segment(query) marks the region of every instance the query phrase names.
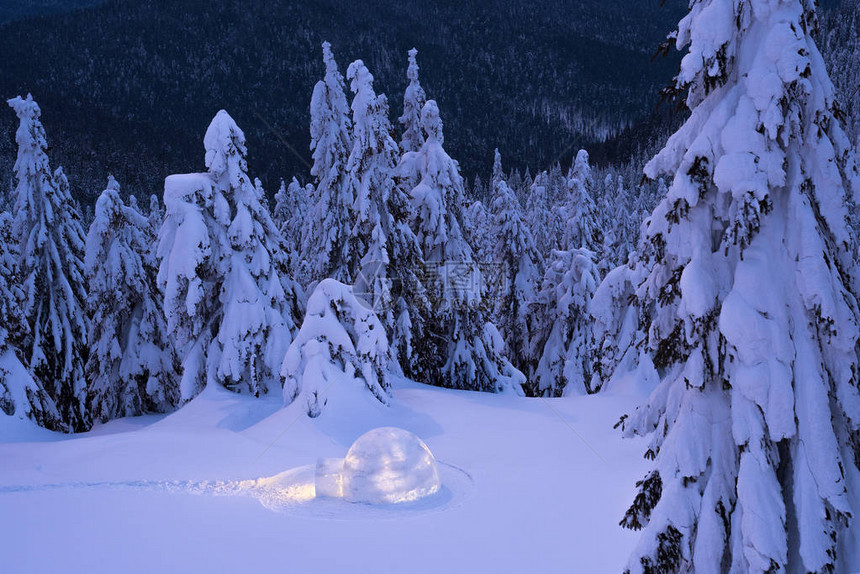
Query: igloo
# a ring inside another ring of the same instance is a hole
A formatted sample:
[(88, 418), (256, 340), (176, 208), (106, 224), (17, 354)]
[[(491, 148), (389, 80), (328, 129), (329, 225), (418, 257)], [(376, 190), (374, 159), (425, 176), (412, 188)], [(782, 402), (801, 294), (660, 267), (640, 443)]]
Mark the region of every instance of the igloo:
[(434, 494), (440, 490), (441, 484), (436, 460), (424, 442), (414, 434), (400, 428), (384, 427), (372, 430), (359, 437), (350, 448), (338, 474), (335, 461), (328, 459), (319, 462), (316, 470), (317, 496), (341, 497), (348, 501), (375, 504), (388, 504), (412, 501)]

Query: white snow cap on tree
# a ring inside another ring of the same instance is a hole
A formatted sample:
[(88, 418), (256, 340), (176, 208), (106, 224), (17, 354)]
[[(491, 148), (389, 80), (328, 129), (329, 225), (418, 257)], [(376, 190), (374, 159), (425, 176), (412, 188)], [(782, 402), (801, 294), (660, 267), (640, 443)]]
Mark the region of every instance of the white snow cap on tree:
[(351, 220), (351, 210), (354, 199), (351, 195), (348, 186), (346, 165), (352, 148), (351, 122), (345, 93), (343, 76), (339, 72), (328, 42), (322, 44), (325, 67), (325, 77), (315, 85), (310, 107), (311, 119), (310, 127), (313, 162), (311, 173), (317, 184), (308, 218), (303, 229), (302, 255), (308, 261), (312, 281), (318, 281), (327, 276), (349, 283), (353, 280), (349, 272), (350, 260), (347, 244), (352, 225)]
[(511, 391), (521, 394), (524, 377), (503, 355), (504, 343), (495, 325), (486, 320), (484, 308), (485, 286), (483, 276), (463, 235), (461, 224), (464, 189), (457, 162), (449, 157), (442, 146), (444, 139), (437, 103), (429, 99), (422, 111), (422, 124), (427, 140), (418, 152), (405, 153), (397, 169), (402, 181), (419, 181), (410, 192), (412, 207), (412, 228), (419, 242), (427, 269), (425, 285), (434, 312), (424, 340), (413, 345), (430, 351), (441, 363), (425, 382), (448, 387), (496, 392)]
[(392, 358), (384, 327), (371, 308), (355, 297), (352, 288), (332, 279), (326, 279), (318, 284), (309, 299), (305, 319), (295, 339), (288, 349), (281, 368), (281, 376), (284, 381), (283, 393), (285, 404), (289, 405), (297, 401), (309, 416), (314, 418), (320, 415), (327, 404), (330, 386), (362, 384), (376, 399), (387, 405), (390, 399), (390, 384), (389, 377)]
[(816, 17), (812, 0), (696, 0), (678, 27), (677, 46), (687, 49), (677, 81), (678, 90), (686, 90), (691, 116), (645, 169), (651, 179), (663, 174), (674, 177), (667, 196), (652, 213), (645, 240), (650, 273), (638, 289), (639, 307), (645, 311), (646, 346), (662, 379), (647, 401), (622, 423), (627, 433), (652, 436), (648, 454), (656, 458), (654, 471), (640, 485), (640, 492), (621, 524), (644, 532), (628, 566), (631, 572), (841, 572), (856, 569), (845, 562), (857, 540), (846, 527), (858, 508), (850, 493), (860, 486), (857, 455), (860, 410), (856, 265), (845, 200), (858, 192), (858, 176), (848, 140), (834, 116), (833, 88), (812, 37)]
[(159, 233), (158, 255), (160, 262), (158, 277), (159, 288), (164, 294), (164, 311), (175, 348), (182, 359), (181, 397), (185, 402), (197, 395), (206, 384), (205, 353), (211, 339), (210, 321), (215, 321), (219, 308), (220, 280), (217, 262), (223, 258), (228, 206), (223, 196), (214, 194), (212, 178), (205, 174), (171, 175), (165, 179), (164, 201), (166, 209), (164, 221)]
[(86, 409), (86, 385), (84, 377), (84, 360), (88, 325), (84, 308), (86, 293), (83, 266), (84, 235), (79, 211), (69, 192), (68, 182), (60, 167), (52, 174), (46, 153), (47, 145), (40, 118), (41, 112), (35, 101), (29, 95), (8, 100), (21, 122), (16, 134), (18, 152), (15, 170), (17, 184), (13, 233), (19, 248), (17, 265), (25, 296), (21, 306), (30, 331), (21, 346), (24, 361), (56, 404), (65, 425), (73, 431), (87, 430), (92, 424)]
[(204, 138), (208, 173), (168, 177), (165, 186), (166, 219), (161, 231), (159, 253), (162, 258), (159, 281), (165, 293), (165, 308), (171, 332), (175, 334), (180, 354), (184, 355), (182, 391), (183, 401), (191, 398), (208, 382), (216, 382), (234, 390), (260, 394), (276, 385), (278, 369), (300, 321), (303, 296), (299, 287), (287, 274), (289, 251), (247, 173), (245, 135), (223, 109), (214, 118)]

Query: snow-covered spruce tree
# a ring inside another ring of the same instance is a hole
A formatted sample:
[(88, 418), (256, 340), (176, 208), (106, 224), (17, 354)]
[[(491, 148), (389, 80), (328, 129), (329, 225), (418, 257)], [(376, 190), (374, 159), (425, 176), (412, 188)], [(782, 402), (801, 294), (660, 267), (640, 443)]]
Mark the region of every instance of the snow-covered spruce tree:
[(301, 246), (302, 229), (303, 223), (307, 217), (309, 196), (315, 191), (312, 185), (302, 186), (294, 176), (288, 186), (281, 180), (279, 189), (274, 196), (275, 204), (272, 216), (274, 222), (289, 245), (295, 250), (299, 250)]
[(624, 374), (635, 368), (639, 353), (639, 346), (644, 336), (639, 327), (639, 308), (636, 303), (635, 292), (648, 270), (642, 265), (637, 256), (625, 265), (608, 268), (603, 278), (591, 299), (589, 310), (591, 317), (595, 349), (591, 383), (591, 389), (606, 389), (614, 374)]
[[(284, 228), (289, 222), (295, 208), (295, 197), (292, 197), (290, 192), (293, 190), (293, 184), (301, 186), (294, 176), (290, 183), (290, 188), (288, 189), (287, 185), (283, 179), (280, 180), (279, 188), (274, 197), (274, 206), (272, 210), (272, 218), (277, 227), (281, 230), (285, 237)], [(301, 236), (301, 232), (299, 232), (299, 237)]]
[(529, 390), (531, 395), (553, 397), (590, 393), (600, 389), (592, 386), (594, 343), (591, 319), (589, 313), (591, 300), (599, 281), (592, 251), (582, 249), (568, 251), (553, 251), (544, 276), (539, 295), (535, 299), (529, 314), (534, 330), (530, 346), (535, 365), (529, 377)]
[(840, 111), (844, 116), (845, 130), (856, 150), (860, 148), (860, 36), (860, 0), (841, 0), (838, 6), (826, 11), (822, 22), (821, 51), (830, 71), (830, 76), (835, 86)]
[(388, 404), (390, 393), (389, 376), (393, 358), (382, 323), (366, 302), (358, 300), (350, 287), (331, 279), (325, 279), (317, 285), (309, 299), (304, 322), (286, 354), (280, 371), (284, 382), (283, 394), (286, 405), (298, 402), (311, 418), (319, 416), (326, 405), (331, 385), (361, 382), (381, 403)]
[(12, 234), (13, 218), (9, 212), (3, 211), (0, 215), (0, 352), (6, 351), (18, 340), (22, 339), (28, 329), (20, 307), (20, 302), (25, 298), (17, 274), (17, 264), (18, 246)]
[(86, 387), (84, 375), (86, 356), (87, 320), (84, 308), (86, 293), (83, 265), (84, 236), (80, 221), (81, 216), (69, 193), (68, 183), (60, 168), (52, 175), (46, 153), (47, 144), (38, 106), (29, 95), (8, 100), (21, 122), (16, 134), (18, 149), (15, 173), (17, 183), (13, 234), (19, 247), (17, 266), (24, 293), (22, 311), (30, 331), (21, 344), (22, 359), (55, 402), (65, 425), (73, 431), (85, 431), (91, 426), (91, 419), (86, 410)]
[(181, 363), (168, 331), (163, 306), (163, 297), (158, 286), (159, 259), (157, 255), (159, 230), (164, 217), (156, 195), (151, 195), (150, 200), (150, 211), (146, 217), (136, 209), (133, 215), (137, 220), (136, 226), (142, 231), (136, 236), (140, 241), (133, 244), (134, 250), (140, 258), (144, 275), (141, 286), (145, 291), (138, 304), (129, 337), (127, 358), (121, 364), (121, 372), (133, 377), (145, 390), (146, 410), (152, 412), (166, 412), (176, 407), (180, 400), (179, 384), (181, 375)]
[(407, 375), (417, 379), (424, 378), (432, 366), (432, 358), (422, 349), (415, 348), (412, 341), (424, 339), (423, 330), (431, 308), (419, 276), (422, 267), (420, 246), (409, 225), (409, 199), (403, 189), (395, 186), (394, 175), (399, 149), (392, 137), (387, 98), (374, 92), (373, 77), (360, 59), (349, 65), (347, 75), (354, 97), (352, 104), (353, 145), (347, 165), (349, 193), (355, 200), (352, 207), (354, 224), (349, 239), (349, 251), (362, 256), (354, 261), (360, 265), (349, 269), (362, 298), (371, 305), (384, 325), (397, 361)]
[(417, 48), (411, 48), (408, 53), (407, 78), (409, 82), (404, 94), (403, 113), (398, 120), (403, 127), (400, 147), (403, 153), (419, 151), (424, 142), (424, 137), (420, 123), (420, 115), (426, 100), (426, 95), (419, 81), (419, 67), (417, 63)]
[(491, 198), (493, 191), (500, 182), (505, 179), (501, 155), (497, 147), (494, 151), (494, 157), (490, 183), (489, 182)]
[(596, 219), (594, 202), (592, 195), (593, 180), (589, 163), (589, 156), (585, 150), (580, 150), (577, 154), (575, 161), (571, 168), (567, 179), (568, 199), (560, 208), (559, 216), (563, 222), (563, 244), (569, 249), (575, 249), (584, 248), (595, 252), (602, 243), (602, 232)]
[(349, 116), (349, 109), (344, 91), (344, 80), (338, 69), (329, 43), (322, 44), (325, 67), (325, 78), (316, 84), (311, 101), (311, 147), (313, 158), (311, 173), (317, 184), (312, 203), (302, 234), (302, 257), (307, 260), (310, 268), (310, 280), (316, 281), (329, 277), (348, 283), (353, 282), (349, 270), (357, 265), (354, 259), (363, 256), (348, 252), (348, 241), (352, 228), (352, 207), (354, 199), (349, 192), (346, 166), (352, 147), (351, 122)]
[(510, 188), (514, 193), (519, 202), (525, 195), (524, 184), (524, 179), (521, 173), (518, 169), (513, 169), (508, 176), (506, 180)]
[[(161, 202), (156, 194), (151, 194), (149, 204), (148, 220), (149, 226), (154, 236), (157, 236), (163, 222), (164, 216), (164, 211), (161, 205)], [(157, 250), (152, 249), (153, 253)]]
[(245, 137), (231, 117), (223, 109), (215, 116), (204, 137), (208, 173), (171, 176), (165, 182), (166, 219), (160, 233), (159, 255), (161, 259), (158, 281), (165, 294), (164, 306), (170, 331), (174, 334), (177, 350), (183, 358), (182, 401), (192, 398), (208, 383), (219, 383), (230, 389), (258, 395), (277, 385), (277, 374), (287, 348), (300, 323), (303, 296), (300, 288), (287, 274), (289, 251), (247, 173)]
[(314, 193), (314, 188), (310, 183), (303, 187), (294, 176), (288, 187), (281, 179), (279, 190), (274, 196), (275, 202), (272, 218), (290, 250), (289, 265), (290, 274), (301, 284), (305, 284), (310, 273), (308, 261), (301, 255), (302, 243), (302, 231), (309, 212), (309, 199)]
[(301, 321), (303, 301), (301, 289), (288, 274), (290, 251), (265, 206), (261, 188), (251, 185), (247, 172), (245, 136), (228, 114), (222, 110), (216, 116), (205, 135), (206, 163), (216, 189), (229, 202), (232, 218), (226, 230), (231, 253), (220, 263), (223, 282), (220, 295), (223, 311), (217, 337), (218, 346), (210, 346), (208, 357), (209, 364), (218, 368), (209, 375), (229, 388), (243, 388), (253, 394), (265, 393), (276, 379), (284, 354)]
[(52, 430), (69, 430), (63, 421), (54, 401), (48, 394), (41, 383), (26, 373), (26, 369), (20, 362), (17, 344), (25, 338), (29, 330), (19, 303), (25, 298), (17, 272), (17, 243), (12, 233), (13, 218), (9, 212), (0, 212), (0, 412), (10, 416), (28, 418), (39, 425)]
[(463, 212), (463, 229), (466, 240), (473, 249), (476, 260), (482, 263), (488, 263), (492, 258), (494, 248), (493, 239), (493, 225), (492, 216), (481, 201), (473, 201)]
[(617, 226), (616, 234), (617, 234), (618, 243), (615, 255), (618, 264), (624, 264), (627, 260), (628, 256), (635, 246), (637, 238), (632, 236), (631, 225), (632, 207), (633, 205), (631, 192), (625, 182), (623, 175), (619, 174), (616, 179), (617, 189), (614, 196), (614, 220)]
[(629, 255), (636, 243), (637, 238), (631, 237), (630, 227), (631, 223), (631, 197), (624, 185), (623, 176), (611, 172), (606, 175), (601, 196), (600, 223), (604, 236), (598, 250), (600, 259), (599, 267), (602, 272), (626, 263)]
[(471, 198), (475, 200), (484, 201), (488, 200), (488, 195), (487, 186), (483, 182), (482, 178), (476, 174), (472, 184), (471, 193)]
[(494, 216), (495, 241), (492, 271), (496, 288), (493, 293), (495, 318), (506, 345), (507, 354), (514, 365), (524, 373), (529, 372), (530, 362), (529, 344), (532, 337), (533, 327), (529, 312), (529, 304), (536, 300), (541, 274), (541, 257), (536, 248), (529, 226), (523, 219), (519, 202), (504, 180), (500, 179), (495, 187), (493, 208)]
[(178, 403), (179, 363), (168, 337), (155, 280), (156, 268), (152, 247), (155, 238), (151, 223), (130, 204), (124, 205), (119, 195), (119, 185), (111, 176), (106, 188), (97, 201), (93, 223), (89, 230), (86, 243), (85, 270), (90, 282), (88, 306), (92, 322), (89, 334), (90, 355), (86, 366), (89, 408), (94, 419), (104, 422), (113, 418), (138, 415), (147, 412), (166, 412)]
[(857, 172), (847, 139), (833, 115), (833, 89), (811, 35), (816, 20), (811, 0), (696, 0), (675, 34), (678, 48), (687, 48), (675, 86), (685, 92), (691, 116), (646, 168), (647, 177), (675, 176), (667, 195), (653, 212), (645, 235), (650, 272), (638, 292), (648, 348), (661, 380), (647, 401), (622, 422), (626, 434), (649, 434), (652, 440), (646, 455), (656, 458), (654, 470), (640, 483), (640, 492), (621, 524), (644, 532), (627, 566), (631, 572), (846, 572), (858, 568), (844, 562), (856, 554), (857, 535), (846, 527), (854, 512), (850, 492), (858, 492), (858, 430), (860, 423), (857, 286), (845, 198), (860, 191)]
[(354, 97), (351, 105), (353, 132), (353, 144), (347, 164), (348, 194), (355, 199), (352, 206), (354, 223), (348, 240), (348, 251), (357, 255), (350, 260), (349, 277), (358, 278), (364, 267), (378, 262), (380, 269), (371, 280), (378, 280), (380, 284), (367, 286), (381, 301), (383, 306), (387, 306), (385, 291), (389, 288), (385, 270), (388, 265), (386, 238), (389, 220), (387, 204), (394, 186), (393, 170), (397, 162), (398, 147), (390, 135), (391, 128), (388, 116), (388, 104), (384, 95), (376, 96), (373, 87), (373, 76), (361, 60), (356, 60), (348, 67), (347, 75)]
[(198, 394), (207, 382), (205, 363), (207, 350), (213, 338), (217, 318), (220, 313), (220, 287), (222, 280), (218, 264), (227, 256), (226, 228), (229, 223), (229, 205), (223, 195), (215, 193), (212, 179), (207, 174), (193, 174), (171, 175), (166, 178), (164, 194), (165, 215), (159, 234), (157, 255), (159, 259), (158, 284), (164, 296), (163, 308), (174, 347), (182, 360), (182, 376), (180, 386), (180, 401), (188, 401)]
[(534, 181), (534, 180), (527, 165), (523, 178), (520, 190), (514, 190), (519, 203), (524, 206), (527, 206)]
[(537, 174), (529, 189), (526, 205), (527, 218), (534, 238), (536, 248), (543, 258), (547, 260), (552, 250), (558, 245), (558, 230), (556, 224), (556, 219), (553, 215), (551, 207), (549, 175), (545, 170)]
[(496, 392), (509, 391), (520, 392), (525, 377), (514, 368), (503, 354), (504, 343), (495, 325), (486, 320), (487, 306), (483, 276), (463, 235), (460, 209), (464, 192), (458, 164), (443, 149), (442, 123), (436, 102), (430, 99), (422, 110), (422, 126), (427, 140), (419, 151), (404, 154), (397, 172), (406, 182), (415, 173), (419, 182), (410, 192), (412, 207), (412, 227), (421, 247), (426, 270), (424, 281), (434, 312), (427, 327), (424, 339), (413, 344), (436, 360), (435, 368), (423, 382), (446, 387)]

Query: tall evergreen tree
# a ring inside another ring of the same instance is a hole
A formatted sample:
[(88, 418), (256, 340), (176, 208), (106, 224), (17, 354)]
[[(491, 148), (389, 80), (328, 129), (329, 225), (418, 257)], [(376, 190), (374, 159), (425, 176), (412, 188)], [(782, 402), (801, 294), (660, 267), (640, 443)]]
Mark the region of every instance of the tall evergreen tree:
[(537, 250), (529, 227), (522, 217), (520, 205), (514, 193), (503, 178), (495, 186), (493, 203), (495, 240), (493, 263), (496, 287), (493, 294), (495, 304), (494, 315), (506, 344), (506, 350), (514, 365), (523, 372), (528, 372), (529, 362), (528, 350), (532, 328), (528, 307), (536, 298), (541, 272), (540, 268), (541, 258)]
[(567, 179), (568, 199), (561, 208), (560, 217), (564, 223), (564, 245), (571, 249), (583, 248), (594, 251), (602, 244), (602, 233), (596, 220), (594, 200), (592, 196), (593, 182), (588, 153), (584, 150), (580, 150), (571, 169)]
[(436, 385), (456, 388), (497, 392), (513, 390), (520, 393), (524, 378), (503, 355), (504, 343), (496, 327), (486, 319), (485, 286), (483, 276), (463, 235), (461, 207), (464, 192), (458, 164), (445, 152), (441, 120), (436, 102), (429, 99), (422, 111), (422, 126), (427, 140), (419, 151), (404, 154), (397, 171), (409, 182), (413, 176), (419, 183), (410, 192), (412, 207), (412, 227), (419, 241), (427, 271), (424, 283), (427, 289), (434, 311), (426, 336), (419, 344), (437, 359), (436, 367), (426, 381)]
[(20, 350), (16, 346), (28, 335), (29, 329), (22, 312), (20, 303), (25, 299), (17, 271), (18, 244), (12, 234), (13, 218), (10, 213), (3, 211), (0, 215), (0, 362), (5, 366), (0, 366), (0, 411), (7, 415), (30, 419), (41, 426), (54, 430), (69, 430), (63, 421), (54, 401), (48, 394), (41, 383), (36, 379), (13, 372), (16, 368), (20, 371), (26, 371), (19, 359)]
[(56, 404), (63, 420), (72, 431), (83, 431), (91, 427), (91, 419), (86, 409), (86, 385), (84, 375), (86, 356), (87, 320), (83, 305), (86, 298), (85, 277), (83, 270), (84, 235), (81, 225), (81, 216), (69, 192), (68, 182), (60, 168), (53, 175), (50, 170), (45, 135), (40, 119), (41, 111), (30, 95), (9, 100), (20, 121), (16, 136), (18, 152), (15, 170), (17, 184), (13, 233), (20, 248), (17, 265), (24, 292), (22, 311), (30, 330), (21, 347), (25, 362)]
[(204, 138), (208, 173), (168, 177), (165, 186), (166, 219), (160, 234), (160, 258), (159, 282), (165, 293), (165, 309), (170, 331), (175, 334), (178, 351), (184, 356), (181, 392), (183, 401), (193, 397), (205, 384), (215, 382), (231, 389), (256, 395), (267, 392), (275, 385), (283, 357), (300, 323), (303, 301), (302, 289), (287, 275), (289, 250), (262, 202), (259, 190), (252, 185), (247, 173), (245, 137), (231, 117), (223, 109), (214, 118)]
[(0, 215), (0, 353), (10, 349), (16, 338), (23, 338), (28, 329), (19, 304), (24, 298), (17, 275), (17, 244), (12, 234), (13, 218), (9, 212), (3, 211)]
[(534, 396), (556, 396), (590, 393), (599, 389), (592, 381), (594, 353), (595, 349), (591, 318), (589, 314), (591, 301), (598, 282), (598, 276), (594, 260), (594, 254), (584, 249), (568, 251), (553, 251), (545, 272), (539, 295), (534, 298), (529, 315), (533, 330), (530, 342), (532, 369), (529, 379), (530, 393)]
[(290, 249), (290, 256), (289, 267), (291, 275), (301, 284), (306, 284), (310, 272), (308, 262), (302, 255), (302, 230), (307, 219), (309, 210), (309, 199), (314, 195), (314, 187), (310, 183), (303, 187), (294, 176), (287, 187), (282, 179), (278, 191), (274, 196), (275, 204), (272, 216), (274, 222)]
[(148, 219), (149, 226), (154, 235), (157, 235), (160, 228), (163, 222), (164, 216), (164, 211), (157, 195), (153, 193), (150, 197)]
[(147, 412), (164, 412), (174, 407), (178, 399), (178, 360), (167, 338), (167, 333), (155, 280), (155, 263), (151, 247), (155, 238), (150, 222), (134, 208), (131, 196), (128, 207), (122, 202), (117, 181), (111, 176), (106, 187), (97, 201), (94, 218), (86, 240), (85, 269), (90, 282), (88, 306), (92, 321), (89, 337), (90, 354), (86, 367), (89, 407), (94, 419), (104, 422), (113, 418), (138, 415)]
[(834, 116), (834, 91), (814, 42), (815, 12), (813, 0), (696, 0), (674, 34), (679, 49), (687, 49), (675, 87), (684, 93), (692, 115), (646, 168), (647, 177), (674, 176), (670, 189), (649, 220), (644, 254), (651, 270), (638, 291), (647, 348), (662, 379), (647, 401), (622, 423), (626, 433), (652, 436), (647, 455), (656, 458), (654, 470), (640, 484), (640, 492), (621, 524), (644, 532), (629, 562), (630, 572), (845, 572), (844, 551), (856, 543), (845, 529), (854, 512), (849, 494), (860, 486), (858, 451), (860, 423), (857, 281), (846, 209), (847, 196), (860, 192), (860, 182), (848, 140)]
[[(361, 60), (357, 60), (348, 67), (347, 76), (354, 96), (352, 104), (353, 145), (347, 164), (347, 176), (349, 195), (354, 198), (353, 208), (353, 222), (347, 249), (355, 255), (350, 260), (349, 277), (357, 278), (365, 266), (378, 264), (380, 273), (377, 279), (382, 283), (388, 283), (385, 271), (389, 263), (387, 252), (387, 239), (384, 227), (389, 228), (387, 205), (394, 185), (393, 170), (397, 162), (398, 147), (390, 135), (391, 128), (389, 120), (387, 98), (383, 95), (377, 96), (373, 88), (373, 76)], [(387, 291), (388, 287), (377, 285), (375, 291)], [(376, 294), (385, 298), (389, 296), (378, 292)]]
[(351, 211), (354, 199), (349, 192), (346, 166), (352, 149), (351, 123), (345, 94), (343, 77), (339, 72), (328, 42), (322, 44), (325, 69), (325, 78), (316, 84), (311, 101), (311, 149), (314, 157), (311, 172), (317, 184), (310, 211), (303, 232), (302, 255), (309, 263), (311, 280), (318, 281), (327, 276), (346, 283), (351, 283), (350, 269), (358, 264), (352, 259), (357, 255), (348, 251), (348, 241), (352, 228)]
[(290, 247), (295, 251), (300, 250), (301, 246), (303, 222), (307, 219), (308, 211), (308, 201), (314, 190), (313, 185), (302, 186), (294, 176), (288, 186), (281, 180), (279, 189), (274, 196), (275, 204), (272, 216), (273, 220)]
[(501, 181), (505, 179), (502, 163), (501, 155), (497, 147), (494, 151), (494, 157), (490, 183), (491, 193)]
[(423, 332), (429, 310), (429, 304), (418, 274), (421, 266), (421, 252), (416, 238), (409, 226), (409, 199), (401, 187), (395, 187), (394, 172), (399, 152), (396, 142), (392, 139), (387, 98), (374, 92), (373, 77), (360, 59), (350, 65), (347, 74), (354, 96), (351, 107), (354, 141), (347, 167), (350, 195), (354, 197), (353, 216), (354, 226), (349, 240), (350, 250), (361, 254), (360, 266), (350, 271), (356, 282), (356, 290), (374, 309), (385, 327), (396, 359), (408, 375), (420, 379), (426, 375), (432, 360), (424, 350), (415, 347), (412, 341), (424, 339)]
[(840, 0), (838, 6), (826, 11), (823, 18), (821, 34), (821, 51), (830, 72), (830, 76), (835, 86), (839, 110), (844, 116), (844, 128), (855, 149), (860, 149), (860, 0)]
[(492, 259), (495, 246), (493, 242), (493, 217), (481, 201), (475, 201), (463, 211), (463, 229), (465, 238), (473, 250), (476, 260), (483, 264), (489, 263)]
[(403, 133), (401, 139), (400, 147), (403, 153), (419, 151), (424, 142), (424, 136), (420, 124), (420, 117), (421, 111), (426, 101), (426, 95), (419, 81), (419, 67), (417, 63), (417, 48), (411, 48), (408, 53), (407, 78), (409, 82), (404, 94), (403, 112), (398, 121), (403, 127)]
[(549, 175), (545, 170), (537, 174), (529, 189), (526, 205), (527, 218), (534, 238), (535, 246), (543, 259), (548, 258), (552, 249), (556, 247), (558, 242), (557, 236), (558, 232), (551, 208)]
[(514, 189), (517, 198), (521, 205), (526, 206), (528, 205), (530, 194), (534, 183), (534, 179), (531, 174), (530, 170), (527, 165), (524, 175), (520, 190)]

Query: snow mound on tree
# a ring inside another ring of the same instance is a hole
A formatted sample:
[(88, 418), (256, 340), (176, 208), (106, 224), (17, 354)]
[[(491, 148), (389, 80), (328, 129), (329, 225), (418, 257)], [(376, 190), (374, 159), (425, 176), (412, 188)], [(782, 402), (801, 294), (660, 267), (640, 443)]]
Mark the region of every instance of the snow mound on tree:
[(387, 504), (414, 501), (437, 493), (441, 487), (439, 472), (435, 458), (422, 440), (409, 431), (392, 427), (384, 427), (369, 431), (357, 439), (350, 448), (344, 461), (341, 473), (342, 495), (346, 501), (374, 504)]

